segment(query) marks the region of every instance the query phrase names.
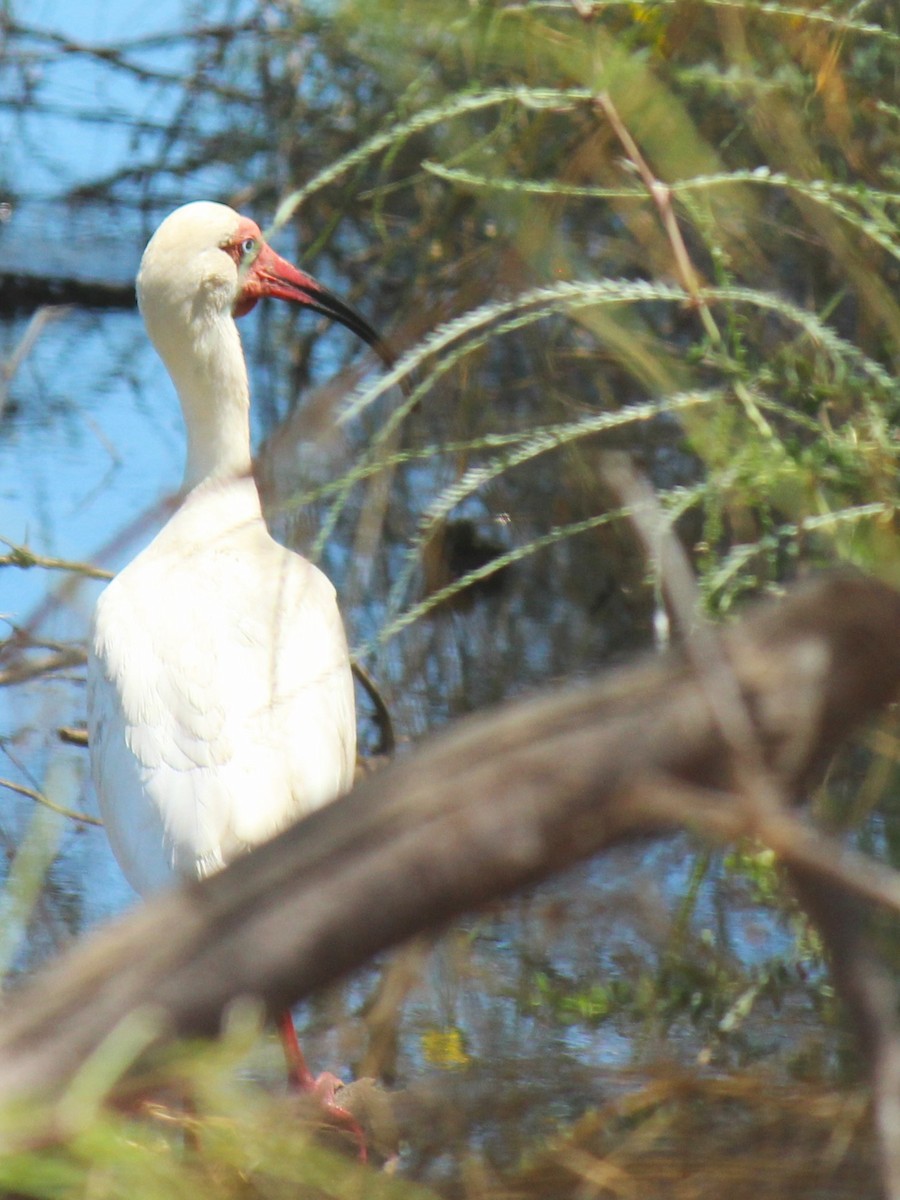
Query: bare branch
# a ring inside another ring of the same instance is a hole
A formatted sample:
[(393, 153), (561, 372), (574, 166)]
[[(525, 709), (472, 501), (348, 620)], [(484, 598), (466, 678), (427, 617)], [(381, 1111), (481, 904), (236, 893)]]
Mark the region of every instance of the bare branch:
[(857, 898), (831, 873), (824, 875), (814, 868), (790, 863), (789, 874), (798, 898), (818, 929), (830, 959), (835, 983), (855, 1023), (870, 1074), (873, 1094), (874, 1122), (879, 1135), (880, 1149), (879, 1163), (885, 1200), (900, 1200), (900, 1027), (897, 1020), (897, 988), (884, 964), (878, 960), (868, 933), (867, 913), (860, 908)]
[(27, 569), (35, 567), (52, 570), (62, 570), (91, 578), (107, 580), (113, 578), (113, 572), (84, 562), (57, 558), (38, 554), (26, 546), (16, 544), (1, 536), (0, 541), (9, 547), (10, 553), (0, 556), (0, 567), (9, 566)]
[(689, 254), (672, 204), (670, 188), (656, 177), (621, 117), (609, 94), (604, 92), (597, 96), (595, 103), (608, 120), (631, 162), (638, 173), (655, 205), (672, 250), (679, 278), (691, 298), (699, 313), (707, 335), (712, 343), (718, 346), (723, 340), (702, 293), (697, 273)]
[[(0, 416), (2, 416), (7, 404), (9, 386), (16, 373), (31, 352), (43, 329), (52, 321), (66, 314), (68, 310), (60, 306), (42, 306), (35, 311), (19, 342), (5, 362), (0, 365)], [(0, 282), (0, 299), (4, 288)]]
[[(0, 687), (16, 685), (49, 674), (74, 667), (83, 666), (86, 660), (86, 654), (84, 646), (69, 646), (39, 647), (52, 652), (39, 658), (20, 658), (0, 672)], [(25, 642), (12, 648), (9, 642), (0, 648), (3, 652), (1, 657), (6, 658), (16, 651), (20, 655), (27, 649), (35, 649), (34, 645)]]
[(50, 810), (75, 821), (86, 824), (102, 827), (102, 821), (97, 818), (78, 811), (69, 809), (53, 801), (43, 793), (38, 790), (4, 778), (0, 778), (0, 786), (29, 798)]
[[(236, 997), (256, 994), (273, 1014), (405, 938), (530, 884), (624, 840), (659, 835), (697, 821), (697, 807), (657, 796), (653, 781), (667, 780), (710, 797), (710, 810), (747, 816), (731, 749), (710, 709), (709, 694), (688, 662), (672, 655), (581, 687), (557, 690), (460, 723), (409, 757), (363, 780), (353, 791), (210, 878), (175, 890), (91, 940), (11, 999), (0, 1023), (0, 1098), (54, 1094), (123, 1022), (149, 1022), (148, 1044), (172, 1035), (215, 1033), (224, 1007)], [(782, 603), (766, 607), (724, 636), (723, 645), (754, 723), (756, 740), (781, 794), (800, 797), (848, 732), (894, 697), (900, 687), (900, 594), (870, 579), (843, 575), (798, 589)]]

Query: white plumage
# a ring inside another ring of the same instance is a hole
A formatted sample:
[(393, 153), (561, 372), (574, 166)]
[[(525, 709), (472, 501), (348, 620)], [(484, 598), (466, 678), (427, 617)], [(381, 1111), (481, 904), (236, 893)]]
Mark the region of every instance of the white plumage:
[(95, 609), (88, 664), (88, 720), (93, 776), (111, 845), (127, 879), (140, 893), (150, 893), (177, 877), (203, 876), (350, 786), (355, 762), (355, 713), (350, 662), (333, 586), (315, 566), (273, 541), (266, 528), (251, 470), (247, 373), (235, 320), (265, 294), (292, 300), (339, 319), (379, 349), (378, 337), (358, 314), (278, 256), (264, 242), (256, 225), (223, 205), (200, 202), (179, 209), (165, 220), (145, 250), (138, 278), (139, 303), (149, 333), (179, 392), (189, 440), (184, 501), (160, 533), (108, 586)]
[(89, 703), (93, 771), (104, 822), (115, 854), (130, 884), (143, 895), (166, 884), (173, 874), (203, 876), (346, 789), (352, 779), (355, 755), (354, 699), (348, 656), (333, 586), (312, 564), (275, 543), (266, 531), (252, 479), (200, 483), (154, 541), (109, 585), (97, 605), (91, 651)]

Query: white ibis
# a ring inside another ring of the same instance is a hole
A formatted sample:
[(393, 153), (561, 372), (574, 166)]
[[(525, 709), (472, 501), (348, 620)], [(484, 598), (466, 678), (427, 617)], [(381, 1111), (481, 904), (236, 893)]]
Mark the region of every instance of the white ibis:
[[(202, 877), (350, 787), (355, 768), (356, 724), (350, 661), (334, 588), (317, 567), (274, 541), (267, 531), (251, 469), (248, 377), (235, 317), (244, 316), (264, 295), (290, 300), (338, 320), (391, 359), (377, 335), (358, 313), (271, 250), (255, 223), (222, 204), (195, 201), (166, 217), (145, 249), (137, 280), (138, 301), (148, 332), (177, 389), (187, 430), (188, 450), (181, 505), (154, 540), (106, 587), (95, 610), (88, 665), (88, 719), (92, 769), (101, 811), (115, 856), (132, 887), (145, 896), (177, 879)], [(337, 1116), (348, 1117), (333, 1101), (334, 1076), (312, 1077), (299, 1048), (289, 1012), (279, 1026), (296, 1085), (317, 1092)]]

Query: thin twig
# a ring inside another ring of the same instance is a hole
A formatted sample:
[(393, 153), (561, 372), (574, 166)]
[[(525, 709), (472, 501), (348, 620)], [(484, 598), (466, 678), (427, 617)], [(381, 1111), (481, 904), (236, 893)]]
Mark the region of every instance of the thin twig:
[(10, 553), (0, 556), (0, 567), (8, 566), (17, 567), (22, 569), (37, 568), (52, 570), (61, 570), (81, 575), (90, 578), (107, 580), (112, 579), (114, 572), (83, 562), (41, 555), (33, 551), (29, 547), (17, 544), (0, 535), (0, 542), (8, 546)]
[(702, 294), (698, 277), (689, 254), (671, 202), (671, 188), (655, 176), (607, 92), (601, 92), (594, 101), (606, 117), (623, 146), (627, 155), (643, 181), (656, 207), (672, 248), (680, 280), (694, 302), (710, 340), (717, 346), (722, 344), (722, 337)]
[(9, 386), (17, 371), (30, 353), (44, 328), (52, 321), (66, 315), (69, 310), (67, 306), (42, 306), (33, 314), (20, 340), (10, 356), (0, 366), (0, 417), (2, 417), (6, 404)]
[(881, 1176), (884, 1200), (900, 1200), (900, 1030), (897, 1019), (897, 987), (891, 973), (880, 960), (871, 936), (870, 922), (855, 897), (832, 876), (824, 877), (817, 871), (799, 868), (794, 864), (789, 869), (789, 876), (803, 908), (818, 930), (830, 962), (835, 985), (855, 1023), (872, 1079), (874, 1123), (879, 1135)]
[(58, 814), (81, 823), (102, 827), (103, 823), (100, 819), (78, 811), (69, 809), (51, 800), (44, 794), (37, 790), (4, 778), (0, 778), (0, 786), (29, 798)]
[(772, 771), (766, 765), (764, 752), (753, 717), (743, 696), (734, 667), (727, 655), (720, 631), (706, 619), (700, 610), (693, 572), (687, 557), (649, 483), (636, 472), (625, 455), (606, 455), (603, 467), (604, 478), (626, 507), (660, 583), (663, 594), (673, 611), (684, 640), (685, 653), (707, 698), (711, 716), (734, 757), (736, 784), (760, 813), (777, 813), (783, 810), (785, 799)]
[[(698, 275), (686, 246), (672, 203), (672, 188), (654, 174), (607, 92), (602, 92), (595, 98), (595, 104), (604, 114), (620, 141), (629, 159), (645, 185), (656, 207), (673, 252), (677, 272), (699, 315), (710, 342), (717, 348), (724, 347), (724, 340), (706, 301)], [(773, 438), (773, 432), (746, 386), (738, 379), (734, 384), (734, 389), (748, 416), (764, 437)]]
[(65, 726), (57, 728), (57, 735), (62, 742), (84, 748), (88, 748), (88, 737), (87, 730), (83, 728)]
[(666, 818), (688, 826), (707, 838), (720, 843), (730, 843), (745, 838), (755, 840), (774, 852), (777, 858), (789, 866), (816, 872), (819, 877), (832, 880), (849, 893), (900, 915), (900, 872), (825, 835), (788, 811), (762, 813), (745, 803), (746, 795), (714, 788), (701, 788), (669, 776), (653, 775), (642, 781), (638, 794), (638, 810), (646, 817)]
[[(17, 685), (48, 674), (84, 665), (87, 654), (82, 646), (76, 647), (61, 647), (48, 656), (38, 659), (19, 660), (0, 672), (0, 687)], [(22, 646), (23, 651), (30, 647)]]
[(367, 669), (354, 659), (351, 664), (354, 675), (369, 697), (375, 710), (374, 719), (379, 731), (379, 740), (375, 753), (379, 755), (392, 756), (396, 747), (396, 737), (389, 708), (378, 686)]

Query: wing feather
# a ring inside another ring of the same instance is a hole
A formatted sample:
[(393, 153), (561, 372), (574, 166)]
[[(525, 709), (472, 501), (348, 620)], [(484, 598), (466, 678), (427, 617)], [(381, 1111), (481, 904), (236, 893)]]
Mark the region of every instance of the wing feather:
[(272, 541), (259, 514), (254, 490), (248, 504), (243, 480), (225, 505), (206, 496), (190, 497), (153, 543), (107, 586), (96, 609), (89, 659), (89, 724), (93, 770), (100, 806), (113, 848), (129, 881), (140, 893), (155, 890), (175, 874), (202, 876), (349, 787), (356, 759), (353, 687), (345, 636), (332, 585), (315, 566)]

